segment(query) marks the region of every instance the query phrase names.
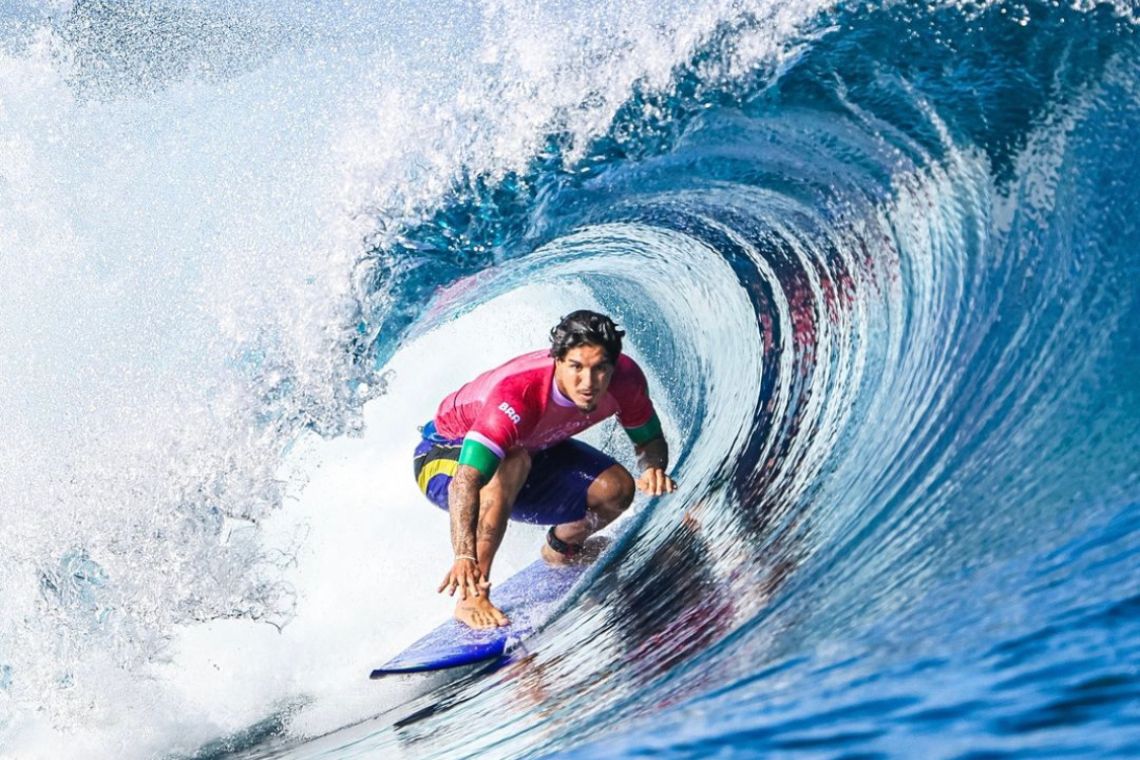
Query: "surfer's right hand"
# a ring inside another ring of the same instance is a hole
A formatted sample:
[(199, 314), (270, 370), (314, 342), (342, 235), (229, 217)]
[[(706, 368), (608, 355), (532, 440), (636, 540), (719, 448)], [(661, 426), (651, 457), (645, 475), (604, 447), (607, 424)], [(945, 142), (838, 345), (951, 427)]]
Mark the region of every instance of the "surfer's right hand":
[(441, 594), (446, 588), (450, 596), (454, 596), (456, 589), (458, 588), (461, 599), (475, 598), (481, 596), (489, 590), (491, 583), (484, 578), (481, 570), (476, 562), (468, 558), (457, 558), (445, 577), (438, 590)]

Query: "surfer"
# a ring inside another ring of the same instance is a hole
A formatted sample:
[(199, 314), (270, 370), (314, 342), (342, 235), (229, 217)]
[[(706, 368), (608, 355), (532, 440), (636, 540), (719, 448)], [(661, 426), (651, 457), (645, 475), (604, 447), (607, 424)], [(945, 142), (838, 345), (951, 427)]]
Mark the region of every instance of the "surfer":
[[(454, 617), (474, 629), (508, 625), (507, 617), (490, 601), (490, 571), (509, 519), (550, 526), (540, 553), (552, 565), (580, 560), (584, 540), (616, 519), (631, 503), (636, 489), (651, 495), (671, 494), (677, 486), (666, 472), (669, 456), (660, 421), (648, 396), (646, 379), (637, 363), (621, 353), (623, 333), (607, 315), (581, 309), (566, 316), (551, 331), (551, 349), (526, 353), (480, 375), (443, 399), (432, 421), (425, 425), (414, 456), (414, 473), (421, 491), (436, 505), (449, 512), (454, 560), (438, 591), (460, 592)], [(633, 444), (642, 471), (637, 480), (613, 458), (571, 437), (615, 414)]]

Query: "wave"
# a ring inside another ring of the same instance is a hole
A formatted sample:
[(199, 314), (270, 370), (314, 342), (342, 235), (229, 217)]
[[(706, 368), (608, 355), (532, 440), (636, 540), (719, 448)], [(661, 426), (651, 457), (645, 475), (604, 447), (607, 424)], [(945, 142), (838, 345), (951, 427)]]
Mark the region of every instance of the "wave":
[[(5, 445), (8, 460), (40, 463), (48, 478), (9, 465), (6, 490), (23, 481), (5, 542), (26, 547), (0, 573), (12, 609), (0, 630), (7, 699), (16, 706), (46, 700), (58, 723), (75, 720), (108, 671), (129, 684), (168, 649), (176, 627), (229, 619), (311, 630), (295, 594), (305, 535), (290, 533), (276, 552), (263, 524), (303, 487), (277, 471), (303, 433), (370, 435), (363, 405), (403, 391), (388, 370), (402, 353), (463, 332), (475, 312), (501, 326), (517, 318), (503, 299), (523, 299), (531, 319), (553, 321), (561, 293), (598, 304), (622, 323), (665, 414), (682, 493), (641, 506), (619, 548), (527, 660), (479, 680), (396, 700), (398, 713), (430, 708), (393, 729), (391, 715), (321, 739), (323, 751), (405, 748), (420, 754), (519, 756), (580, 748), (583, 738), (624, 732), (615, 752), (737, 747), (833, 725), (819, 746), (872, 749), (923, 722), (894, 717), (935, 699), (916, 672), (965, 677), (985, 695), (1001, 676), (962, 666), (960, 654), (973, 641), (1016, 640), (1023, 628), (990, 608), (998, 592), (1020, 594), (1026, 610), (1066, 618), (1079, 575), (1037, 588), (1050, 552), (1108, 524), (1106, 543), (1121, 545), (1137, 495), (1137, 293), (1135, 153), (1140, 59), (1128, 7), (1064, 8), (1034, 3), (960, 7), (703, 6), (697, 9), (491, 10), (470, 27), (447, 23), (441, 32), (464, 57), (449, 78), (419, 60), (397, 65), (383, 44), (323, 62), (350, 16), (272, 23), (206, 15), (171, 22), (176, 29), (212, 29), (179, 62), (142, 77), (130, 67), (155, 60), (145, 49), (104, 75), (87, 59), (59, 64), (58, 51), (113, 50), (123, 31), (170, 21), (153, 8), (130, 18), (94, 14), (105, 34), (83, 48), (67, 36), (88, 13), (25, 37), (0, 66), (25, 113), (77, 119), (69, 145), (113, 146), (124, 133), (149, 145), (146, 177), (169, 144), (211, 148), (233, 208), (218, 210), (214, 226), (231, 233), (220, 266), (192, 250), (219, 250), (201, 230), (178, 225), (183, 208), (209, 208), (194, 195), (195, 161), (174, 162), (182, 190), (158, 187), (144, 221), (189, 233), (181, 262), (153, 254), (147, 233), (95, 236), (96, 214), (68, 218), (66, 197), (46, 185), (28, 194), (52, 221), (34, 229), (20, 213), (10, 243), (84, 252), (55, 266), (45, 252), (20, 282), (47, 274), (104, 316), (117, 295), (166, 279), (154, 302), (128, 295), (127, 316), (145, 318), (139, 344), (102, 321), (78, 331), (85, 345), (107, 345), (52, 402), (29, 403)], [(263, 755), (375, 713), (365, 706), (321, 716), (319, 669), (249, 700), (245, 716), (275, 712), (268, 728), (205, 753)], [(7, 193), (50, 163), (48, 141), (18, 117), (3, 128), (15, 147), (0, 171)], [(229, 121), (210, 104), (221, 87), (246, 115), (247, 136), (170, 138), (179, 107), (218, 127)], [(879, 711), (838, 713), (830, 692), (878, 676), (902, 695)], [(22, 341), (45, 331), (20, 315), (51, 315), (49, 335), (74, 326), (37, 288), (7, 311)], [(76, 353), (30, 349), (45, 368), (6, 373), (21, 396), (57, 381)], [(228, 158), (270, 135), (277, 142), (257, 159), (252, 193)], [(966, 739), (992, 739), (994, 707), (981, 701), (954, 714), (980, 724)], [(32, 443), (67, 411), (76, 442)], [(234, 48), (227, 30), (240, 23), (276, 31)], [(304, 137), (284, 139), (271, 126), (287, 105)], [(203, 61), (219, 63), (218, 81), (184, 73)], [(140, 563), (155, 564), (178, 582), (160, 587)], [(92, 401), (125, 415), (73, 416)], [(1117, 591), (1103, 590), (1093, 601), (1130, 609)], [(957, 620), (931, 611), (933, 597), (948, 598)], [(1114, 703), (1069, 725), (1123, 714)], [(137, 206), (139, 191), (120, 188), (116, 206)], [(997, 567), (1024, 581), (1010, 588), (993, 579)], [(337, 168), (300, 171), (332, 152)], [(1087, 674), (1118, 674), (1112, 661), (1090, 665)], [(32, 73), (50, 105), (33, 107)], [(381, 419), (380, 433), (396, 437), (394, 418)], [(85, 176), (71, 165), (50, 176)], [(141, 259), (143, 278), (123, 274)], [(298, 69), (317, 81), (293, 85)]]

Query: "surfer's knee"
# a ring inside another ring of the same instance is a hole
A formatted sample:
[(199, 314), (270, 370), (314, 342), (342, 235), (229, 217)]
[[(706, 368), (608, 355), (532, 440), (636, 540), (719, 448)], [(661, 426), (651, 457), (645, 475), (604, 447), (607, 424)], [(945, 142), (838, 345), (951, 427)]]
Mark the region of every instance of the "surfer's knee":
[(587, 500), (589, 509), (612, 519), (629, 507), (633, 499), (635, 491), (635, 483), (629, 472), (620, 465), (613, 465), (598, 476), (590, 486), (587, 493)]

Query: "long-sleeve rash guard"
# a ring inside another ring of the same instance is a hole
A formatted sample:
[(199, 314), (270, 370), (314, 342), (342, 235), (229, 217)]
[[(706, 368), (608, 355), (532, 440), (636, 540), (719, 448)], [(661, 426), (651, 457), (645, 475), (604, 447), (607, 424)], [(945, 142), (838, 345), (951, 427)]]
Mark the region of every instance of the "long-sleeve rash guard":
[(459, 463), (475, 466), (486, 480), (491, 477), (508, 450), (520, 446), (533, 453), (550, 447), (575, 435), (615, 414), (635, 444), (645, 443), (661, 434), (661, 426), (647, 391), (645, 376), (635, 361), (623, 354), (618, 357), (609, 387), (592, 412), (582, 412), (558, 389), (554, 376), (554, 361), (547, 351), (541, 350), (522, 355), (480, 375), (443, 399), (434, 419), (437, 432), (446, 438), (464, 441)]

